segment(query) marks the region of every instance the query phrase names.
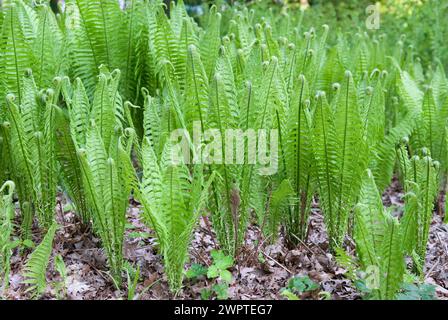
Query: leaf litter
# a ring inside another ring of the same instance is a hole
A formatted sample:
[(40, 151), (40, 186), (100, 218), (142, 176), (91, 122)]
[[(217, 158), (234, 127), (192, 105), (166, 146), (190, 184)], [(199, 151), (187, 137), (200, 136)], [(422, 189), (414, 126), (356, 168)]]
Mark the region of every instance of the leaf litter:
[[(288, 248), (282, 231), (275, 243), (270, 243), (262, 238), (259, 228), (255, 224), (249, 227), (244, 245), (235, 264), (231, 269), (233, 278), (228, 291), (230, 299), (242, 300), (261, 299), (285, 299), (281, 292), (293, 276), (307, 276), (319, 285), (321, 291), (326, 291), (333, 300), (362, 299), (361, 294), (346, 275), (348, 271), (337, 263), (335, 257), (329, 253), (328, 239), (324, 224), (323, 217), (315, 203), (309, 221), (310, 232), (307, 241), (294, 248)], [(86, 229), (76, 215), (71, 211), (62, 212), (59, 205), (57, 218), (61, 226), (55, 238), (52, 256), (47, 274), (47, 290), (41, 299), (57, 299), (50, 285), (61, 277), (54, 271), (53, 262), (55, 255), (61, 255), (67, 268), (67, 299), (86, 300), (127, 299), (126, 280), (121, 290), (117, 289), (108, 273), (106, 257), (99, 240), (90, 229)], [(133, 201), (128, 211), (124, 252), (125, 259), (132, 265), (140, 268), (140, 278), (136, 290), (138, 299), (201, 299), (201, 291), (211, 285), (211, 280), (201, 277), (195, 280), (185, 279), (183, 289), (175, 296), (170, 293), (163, 270), (163, 261), (158, 252), (158, 244), (154, 232), (146, 227), (141, 220), (141, 207)], [(448, 300), (448, 226), (444, 224), (441, 216), (435, 212), (431, 225), (426, 262), (425, 283), (434, 285), (438, 299)], [(213, 231), (209, 229), (206, 218), (202, 218), (194, 233), (190, 249), (190, 260), (186, 267), (196, 264), (209, 266), (211, 262), (210, 252), (216, 248), (216, 239)], [(16, 250), (11, 259), (11, 268), (10, 287), (5, 293), (6, 299), (29, 299), (21, 272), (28, 253), (21, 254)], [(383, 201), (386, 206), (395, 206), (395, 214), (400, 214), (403, 192), (395, 178), (391, 185), (383, 195)], [(350, 255), (354, 256), (354, 244), (348, 236), (345, 249)], [(37, 232), (33, 242), (38, 243), (43, 236)], [(305, 295), (301, 298), (315, 299), (317, 295)], [(58, 201), (66, 201), (61, 194)]]

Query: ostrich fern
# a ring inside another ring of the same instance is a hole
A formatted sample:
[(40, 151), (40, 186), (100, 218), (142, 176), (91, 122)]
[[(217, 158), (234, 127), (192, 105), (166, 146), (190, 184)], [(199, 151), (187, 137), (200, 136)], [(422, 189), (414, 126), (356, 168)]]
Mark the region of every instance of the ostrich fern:
[(310, 95), (308, 85), (304, 76), (300, 76), (298, 81), (295, 82), (293, 91), (297, 87), (298, 94), (293, 95), (289, 108), (286, 130), (286, 141), (285, 152), (287, 175), (292, 182), (297, 201), (291, 210), (293, 210), (287, 218), (287, 232), (290, 233), (290, 241), (295, 242), (294, 235), (302, 240), (305, 239), (307, 232), (308, 216), (310, 211), (311, 198), (314, 192), (314, 186), (315, 182), (312, 173), (312, 165), (313, 159), (311, 129), (312, 125), (310, 110)]
[[(71, 132), (72, 140), (76, 147), (76, 152), (79, 162), (74, 161), (71, 165), (79, 166), (82, 179), (81, 186), (85, 193), (84, 198), (89, 207), (89, 211), (92, 215), (94, 228), (101, 238), (106, 251), (114, 280), (117, 284), (121, 284), (121, 274), (123, 262), (123, 247), (124, 231), (128, 201), (131, 191), (136, 188), (136, 178), (130, 157), (135, 136), (135, 131), (131, 128), (124, 128), (124, 108), (117, 90), (120, 73), (116, 72), (109, 73), (103, 69), (96, 89), (91, 109), (85, 106), (87, 102), (82, 88), (78, 88), (81, 92), (75, 90), (73, 102), (71, 109), (72, 114)], [(67, 178), (76, 178), (76, 174)], [(83, 112), (88, 112), (88, 114), (78, 114)], [(76, 168), (70, 168), (71, 172)]]
[[(414, 265), (417, 272), (421, 275), (423, 275), (426, 257), (426, 245), (428, 241), (430, 227), (433, 215), (434, 203), (438, 189), (438, 174), (441, 163), (433, 161), (429, 155), (423, 153), (423, 159), (416, 155), (410, 159), (407, 150), (405, 146), (401, 146), (398, 151), (401, 171), (403, 175), (406, 193), (405, 198), (405, 211), (403, 219), (403, 224), (404, 248), (406, 252), (414, 257)], [(428, 152), (425, 148), (423, 151)]]
[(334, 99), (333, 107), (329, 106), (323, 93), (318, 95), (316, 111), (314, 115), (314, 127), (313, 131), (314, 139), (314, 147), (316, 177), (319, 185), (319, 193), (329, 232), (332, 246), (341, 244), (346, 231), (349, 214), (356, 202), (356, 198), (359, 191), (362, 173), (367, 167), (368, 151), (364, 136), (361, 117), (357, 102), (352, 76), (350, 72), (346, 72), (344, 83), (340, 88)]
[(400, 224), (397, 219), (392, 217), (383, 207), (380, 195), (376, 186), (374, 178), (369, 169), (364, 176), (360, 194), (360, 198), (355, 210), (355, 224), (354, 237), (357, 251), (361, 264), (364, 269), (375, 267), (376, 286), (372, 288), (372, 298), (386, 300), (390, 300), (395, 298), (403, 279), (405, 268), (403, 241), (403, 236)]
[[(58, 108), (55, 104), (61, 84), (59, 79), (55, 79), (55, 89), (49, 89), (44, 92), (38, 92), (31, 71), (27, 69), (27, 73), (22, 79), (23, 84), (20, 104), (16, 105), (16, 97), (10, 94), (7, 98), (7, 117), (10, 128), (8, 137), (9, 149), (14, 178), (17, 182), (18, 192), (22, 203), (29, 201), (32, 211), (36, 211), (40, 224), (45, 227), (49, 227), (53, 222), (56, 194), (56, 187), (57, 181), (55, 151), (55, 116)], [(24, 210), (25, 218), (24, 233), (26, 239), (30, 228), (31, 211)]]
[(47, 285), (46, 278), (46, 274), (49, 261), (52, 252), (53, 244), (54, 237), (58, 227), (58, 226), (55, 222), (48, 230), (48, 231), (41, 242), (34, 250), (30, 255), (23, 269), (23, 275), (25, 279), (23, 283), (29, 285), (27, 291), (32, 293), (34, 298), (39, 298), (45, 291)]
[(214, 173), (206, 183), (203, 177), (203, 168), (199, 165), (195, 167), (191, 176), (189, 170), (184, 164), (176, 165), (171, 163), (171, 144), (167, 143), (159, 160), (153, 149), (149, 140), (145, 138), (143, 142), (142, 153), (143, 175), (140, 190), (145, 215), (155, 230), (160, 243), (160, 251), (164, 259), (165, 270), (171, 290), (175, 292), (181, 288), (184, 270), (184, 265), (188, 256), (188, 248), (193, 230), (205, 206), (210, 186), (214, 178)]

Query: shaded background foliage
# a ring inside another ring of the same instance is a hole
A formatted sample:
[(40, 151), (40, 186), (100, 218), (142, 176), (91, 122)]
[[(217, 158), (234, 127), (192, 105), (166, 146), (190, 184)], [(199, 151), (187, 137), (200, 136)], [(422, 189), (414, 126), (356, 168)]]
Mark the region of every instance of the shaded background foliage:
[[(236, 1), (232, 0), (184, 0), (187, 10), (193, 16), (200, 16), (205, 12), (206, 8), (212, 5), (224, 5), (228, 4), (237, 5), (243, 3), (261, 12), (268, 10), (278, 11), (287, 6), (292, 7), (309, 6), (318, 8), (321, 13), (322, 22), (328, 23), (332, 19), (334, 23), (338, 23), (338, 29), (344, 29), (340, 24), (352, 24), (354, 28), (366, 18), (365, 8), (374, 3), (380, 3), (382, 7), (381, 14), (381, 22), (385, 32), (397, 35), (391, 43), (393, 45), (402, 40), (405, 46), (418, 46), (413, 48), (416, 56), (420, 58), (424, 64), (442, 62), (447, 71), (448, 59), (448, 44), (445, 40), (448, 35), (448, 25), (442, 21), (448, 16), (448, 2), (440, 0), (383, 0), (379, 1), (363, 0), (257, 0)], [(58, 12), (58, 3), (64, 3), (64, 0), (49, 0), (53, 11)], [(164, 0), (167, 6), (167, 12), (169, 14), (170, 0)], [(124, 5), (130, 0), (117, 0)], [(44, 0), (33, 0), (32, 2), (47, 2)]]

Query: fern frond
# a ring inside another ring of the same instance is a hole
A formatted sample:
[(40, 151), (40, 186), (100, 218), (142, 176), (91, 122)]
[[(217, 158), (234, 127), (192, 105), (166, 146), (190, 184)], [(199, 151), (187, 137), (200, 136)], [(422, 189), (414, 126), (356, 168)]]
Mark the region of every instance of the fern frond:
[(205, 129), (208, 114), (209, 90), (208, 85), (209, 81), (205, 72), (198, 50), (193, 44), (188, 47), (186, 71), (185, 80), (186, 78), (185, 93), (184, 112), (185, 122), (187, 123), (187, 127), (190, 133), (192, 132), (192, 126), (195, 121), (199, 121), (201, 125), (201, 129)]
[(395, 298), (397, 291), (398, 291), (403, 280), (404, 271), (405, 267), (403, 258), (402, 237), (399, 224), (397, 219), (389, 217), (387, 220), (387, 225), (383, 241), (383, 245), (381, 249), (380, 286), (379, 295), (380, 293), (380, 299), (390, 300)]
[(362, 264), (366, 268), (371, 265), (378, 265), (381, 245), (383, 241), (385, 229), (385, 215), (383, 207), (382, 200), (375, 183), (374, 178), (370, 170), (367, 170), (364, 175), (358, 203), (355, 210), (355, 239), (361, 260)]
[[(56, 143), (55, 150), (55, 155), (58, 162), (61, 172), (60, 174), (63, 186), (67, 192), (69, 197), (75, 204), (75, 211), (81, 216), (84, 223), (88, 222), (90, 218), (90, 213), (86, 201), (84, 188), (80, 174), (81, 170), (74, 141), (70, 132), (70, 123), (67, 115), (60, 109), (56, 110), (55, 131), (55, 139)], [(81, 144), (84, 145), (85, 141)]]
[(339, 203), (338, 208), (339, 212), (336, 221), (339, 237), (344, 235), (347, 223), (348, 214), (356, 200), (356, 195), (358, 194), (362, 175), (367, 166), (367, 146), (364, 142), (362, 124), (355, 93), (354, 85), (351, 73), (347, 72), (344, 81), (337, 98), (335, 114), (335, 120), (336, 134), (340, 144), (341, 150), (340, 166), (339, 173)]
[(304, 76), (300, 76), (298, 82), (293, 85), (299, 92), (293, 96), (289, 108), (287, 119), (286, 131), (285, 154), (287, 174), (293, 186), (297, 200), (294, 216), (289, 217), (288, 227), (292, 230), (286, 232), (291, 232), (302, 239), (305, 237), (307, 227), (309, 210), (314, 187), (314, 182), (311, 173), (313, 159), (311, 129), (312, 125), (311, 120), (311, 116), (309, 111), (310, 97), (308, 86)]
[(275, 242), (278, 237), (279, 229), (278, 231), (279, 226), (285, 215), (285, 212), (292, 200), (295, 193), (289, 180), (283, 180), (275, 191), (272, 193), (270, 201), (270, 211), (268, 217), (268, 222), (266, 228), (269, 230), (268, 233), (272, 238), (271, 242)]
[(164, 259), (166, 271), (171, 290), (176, 291), (181, 288), (182, 282), (184, 265), (186, 261), (191, 234), (203, 207), (205, 206), (209, 188), (212, 182), (214, 175), (204, 184), (201, 164), (195, 167), (191, 178), (188, 168), (183, 164), (173, 164), (168, 160), (172, 151), (170, 142), (166, 144), (161, 160), (158, 159), (149, 140), (145, 138), (142, 148), (143, 176), (140, 190), (147, 220), (150, 221), (156, 232), (161, 245), (161, 249)]
[(216, 6), (212, 6), (209, 13), (209, 18), (207, 27), (205, 31), (200, 39), (200, 48), (201, 56), (203, 61), (206, 74), (208, 78), (212, 78), (213, 72), (215, 68), (215, 64), (218, 57), (219, 50), (220, 44), (220, 34), (221, 14), (217, 10)]
[(103, 64), (112, 69), (123, 66), (122, 65), (125, 60), (122, 55), (126, 52), (125, 47), (126, 43), (123, 38), (125, 28), (121, 28), (125, 21), (122, 10), (120, 8), (118, 2), (101, 0), (88, 1), (84, 0), (76, 0), (82, 22), (87, 34), (91, 48), (90, 48), (95, 58), (96, 68)]
[(10, 267), (10, 257), (11, 257), (14, 244), (12, 240), (13, 230), (14, 209), (12, 203), (15, 185), (12, 181), (6, 181), (0, 188), (0, 258), (0, 294), (9, 287)]
[[(0, 72), (1, 74), (0, 97), (4, 98), (8, 94), (13, 94), (17, 96), (17, 103), (21, 105), (21, 92), (22, 78), (25, 74), (25, 71), (32, 66), (33, 60), (32, 51), (26, 37), (24, 27), (20, 20), (20, 17), (24, 10), (22, 6), (14, 3), (5, 8), (1, 40), (0, 43), (1, 52), (0, 57)], [(5, 112), (0, 110), (0, 117)]]
[[(182, 27), (181, 32), (179, 36), (179, 71), (178, 70), (180, 87), (181, 89), (185, 88), (186, 76), (186, 72), (188, 67), (187, 62), (188, 64), (188, 57), (191, 46), (198, 47), (199, 43), (198, 37), (193, 27), (193, 21), (189, 18), (182, 18)], [(170, 20), (173, 21), (173, 18)], [(196, 54), (199, 55), (199, 52)]]
[(36, 75), (36, 82), (38, 87), (41, 88), (49, 87), (54, 77), (58, 76), (63, 70), (64, 46), (63, 42), (64, 40), (63, 35), (58, 25), (54, 14), (48, 5), (43, 5), (38, 7), (38, 24), (37, 35), (32, 45), (37, 64), (32, 67)]
[(173, 66), (174, 72), (173, 79), (169, 79), (174, 82), (178, 82), (183, 76), (182, 72), (179, 42), (173, 31), (166, 15), (161, 9), (156, 12), (157, 29), (155, 30), (154, 41), (157, 66), (156, 64), (157, 71), (164, 81), (168, 81), (167, 76), (162, 74), (161, 70), (164, 63), (169, 62)]
[(32, 164), (31, 165), (28, 143), (26, 139), (24, 123), (18, 107), (14, 102), (15, 97), (10, 94), (7, 98), (8, 119), (11, 126), (10, 133), (11, 131), (10, 142), (10, 149), (13, 150), (12, 154), (14, 161), (14, 165), (17, 169), (17, 173), (21, 175), (23, 180), (26, 182), (26, 186), (32, 190), (33, 183)]
[(37, 298), (44, 293), (47, 285), (46, 278), (46, 274), (47, 268), (52, 251), (53, 241), (58, 225), (55, 222), (48, 230), (45, 236), (42, 241), (31, 254), (28, 259), (24, 267), (23, 271), (23, 275), (25, 280), (22, 282), (31, 286), (27, 290), (27, 292), (32, 292), (33, 296)]
[(115, 98), (117, 93), (114, 89), (112, 79), (107, 75), (101, 72), (95, 92), (91, 112), (91, 117), (94, 119), (104, 143), (106, 150), (109, 147), (115, 127), (116, 123), (115, 119), (116, 115), (116, 111)]
[(338, 207), (338, 196), (337, 192), (339, 184), (337, 180), (339, 169), (339, 159), (338, 144), (333, 114), (323, 92), (317, 95), (317, 104), (314, 116), (313, 127), (313, 138), (314, 168), (316, 177), (319, 187), (319, 193), (321, 205), (326, 221), (326, 225), (332, 237), (337, 235), (336, 224), (336, 218)]
[(135, 1), (131, 1), (130, 5), (124, 12), (125, 18), (126, 34), (123, 34), (123, 41), (125, 44), (124, 49), (126, 50), (123, 56), (123, 61), (120, 66), (122, 69), (122, 93), (125, 99), (131, 101), (136, 101), (139, 94), (137, 85), (138, 81), (137, 69), (138, 67), (138, 60), (142, 58), (137, 51), (139, 36), (143, 30), (145, 21), (144, 16), (144, 1), (139, 0)]
[(397, 84), (400, 95), (406, 108), (406, 113), (400, 120), (395, 127), (391, 128), (388, 133), (380, 143), (375, 148), (373, 157), (369, 166), (372, 168), (378, 188), (382, 191), (388, 186), (392, 178), (394, 166), (396, 161), (396, 145), (400, 142), (403, 137), (409, 136), (414, 128), (416, 119), (418, 118), (421, 112), (422, 93), (418, 88), (415, 82), (410, 78), (409, 74), (405, 72), (401, 72)]

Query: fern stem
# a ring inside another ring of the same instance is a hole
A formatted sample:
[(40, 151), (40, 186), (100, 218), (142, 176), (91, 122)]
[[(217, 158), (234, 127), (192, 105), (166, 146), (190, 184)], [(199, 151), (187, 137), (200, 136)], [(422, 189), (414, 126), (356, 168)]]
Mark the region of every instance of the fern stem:
[(13, 18), (13, 11), (15, 10), (15, 6), (12, 6), (10, 13), (11, 18), (10, 18), (11, 38), (12, 38), (14, 55), (14, 60), (16, 72), (15, 73), (17, 88), (18, 101), (18, 105), (21, 105), (21, 87), (20, 83), (21, 83), (20, 79), (20, 75), (18, 63), (17, 49), (15, 35), (14, 23), (15, 21)]
[[(107, 231), (108, 229), (105, 224), (105, 221), (103, 221), (102, 216), (103, 213), (102, 208), (99, 207), (97, 200), (96, 191), (94, 191), (91, 180), (90, 180), (88, 172), (89, 169), (85, 167), (86, 162), (85, 164), (86, 158), (80, 160), (80, 166), (82, 173), (85, 178), (90, 196), (92, 203), (93, 201), (94, 210), (96, 213), (97, 219), (100, 224), (102, 230), (102, 234), (105, 239), (103, 242), (106, 248), (106, 251), (112, 253), (112, 249), (110, 245), (111, 244), (111, 240)], [(82, 154), (81, 157), (85, 157)]]
[[(223, 132), (221, 116), (220, 111), (219, 96), (218, 81), (215, 81), (216, 97), (215, 96), (216, 101), (216, 105), (218, 118), (218, 124), (221, 137), (221, 150), (223, 159), (226, 159), (225, 154), (225, 141), (224, 136), (225, 132)], [(226, 192), (226, 196), (228, 211), (230, 213), (232, 213), (232, 209), (231, 205), (230, 196), (229, 182), (227, 170), (227, 166), (225, 163), (223, 166)], [(238, 241), (235, 241), (235, 250), (236, 248), (236, 242)]]
[[(128, 91), (129, 82), (128, 84), (129, 78), (129, 71), (131, 63), (131, 53), (133, 53), (133, 46), (130, 44), (132, 43), (133, 29), (134, 16), (135, 12), (134, 7), (135, 1), (131, 1), (131, 5), (130, 9), (129, 9), (131, 13), (130, 15), (129, 30), (128, 34), (127, 53), (127, 57), (125, 70), (124, 85), (124, 89)], [(130, 99), (132, 97), (126, 97)]]
[[(46, 29), (46, 25), (47, 21), (48, 10), (43, 10), (45, 11), (44, 20), (43, 18), (42, 35), (41, 45), (40, 66), (39, 78), (38, 82), (39, 86), (37, 87), (42, 87), (42, 81), (43, 71), (45, 63), (44, 54), (45, 50), (44, 46), (46, 33), (45, 34)], [(46, 62), (49, 63), (55, 63), (53, 62)]]
[[(332, 189), (330, 181), (329, 168), (330, 168), (329, 164), (328, 149), (327, 135), (325, 123), (324, 112), (322, 104), (322, 96), (319, 101), (320, 101), (321, 115), (322, 129), (324, 141), (325, 162), (326, 170), (325, 169), (326, 177), (326, 181), (328, 192), (328, 206), (329, 214), (328, 212), (329, 221), (328, 225), (330, 230), (329, 229), (329, 234), (333, 236), (334, 234), (333, 214), (332, 193)], [(330, 242), (332, 241), (331, 239)]]
[(279, 141), (280, 145), (282, 162), (283, 166), (283, 171), (282, 169), (283, 175), (285, 175), (286, 167), (286, 162), (284, 153), (284, 149), (282, 141), (282, 132), (281, 127), (280, 118), (278, 110), (276, 110), (276, 117), (278, 129), (279, 135)]
[(105, 42), (106, 50), (106, 60), (108, 67), (112, 67), (111, 63), (110, 62), (109, 49), (110, 51), (109, 46), (108, 35), (109, 33), (107, 29), (107, 25), (106, 18), (103, 5), (103, 0), (100, 0), (100, 6), (102, 18), (103, 28), (104, 26), (103, 33)]
[(343, 143), (342, 148), (342, 163), (340, 180), (339, 203), (336, 218), (337, 237), (338, 237), (337, 241), (340, 242), (339, 237), (344, 236), (338, 233), (342, 232), (340, 231), (344, 232), (344, 230), (340, 230), (342, 201), (344, 193), (344, 177), (345, 165), (346, 145), (347, 141), (348, 119), (348, 102), (350, 82), (350, 77), (347, 77), (347, 87), (345, 99), (345, 108), (344, 113), (345, 111), (344, 118), (345, 116), (344, 125)]
[[(93, 60), (94, 58), (94, 64), (95, 66), (99, 66), (99, 64), (97, 60), (97, 53), (95, 52), (95, 48), (93, 42), (89, 33), (86, 29), (85, 31), (85, 33), (88, 39), (90, 48), (92, 52)], [(79, 9), (79, 13), (83, 24), (85, 30), (86, 28), (87, 22), (84, 16), (83, 10), (82, 10), (79, 2), (82, 0), (76, 0), (77, 6)]]
[[(434, 151), (433, 146), (433, 138), (432, 117), (432, 110), (428, 110), (429, 124), (428, 122), (429, 128), (429, 139), (430, 151), (432, 152)], [(428, 93), (427, 96), (428, 101), (428, 105), (430, 108), (429, 94), (431, 93)]]
[(12, 106), (12, 102), (8, 102), (7, 104), (8, 106), (8, 110), (12, 120), (14, 122), (14, 126), (19, 142), (20, 151), (24, 159), (26, 170), (27, 176), (30, 180), (30, 186), (32, 190), (32, 194), (34, 199), (38, 199), (35, 191), (33, 187), (34, 184), (28, 157), (27, 155), (27, 151), (24, 144), (23, 138), (18, 129), (18, 123), (16, 118), (14, 114), (11, 109), (15, 107), (16, 106)]

